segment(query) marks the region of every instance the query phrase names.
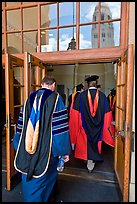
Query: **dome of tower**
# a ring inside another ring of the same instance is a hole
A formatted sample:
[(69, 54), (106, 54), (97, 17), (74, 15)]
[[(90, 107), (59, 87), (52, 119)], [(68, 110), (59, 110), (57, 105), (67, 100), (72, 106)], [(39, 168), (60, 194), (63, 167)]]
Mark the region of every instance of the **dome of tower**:
[[(112, 14), (109, 7), (108, 3), (104, 2), (101, 2), (101, 13), (103, 13), (109, 15), (112, 20)], [(96, 5), (94, 12), (93, 16), (94, 14), (95, 16), (95, 12), (97, 15), (98, 9), (98, 5)], [(106, 20), (105, 18), (104, 20)]]

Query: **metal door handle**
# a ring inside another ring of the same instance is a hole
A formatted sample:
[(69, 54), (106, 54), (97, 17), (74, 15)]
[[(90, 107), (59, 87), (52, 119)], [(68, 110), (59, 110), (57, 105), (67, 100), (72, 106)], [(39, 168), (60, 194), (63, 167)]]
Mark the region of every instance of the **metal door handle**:
[(108, 130), (112, 138), (113, 138), (117, 137), (114, 135), (113, 136), (110, 130), (110, 126), (109, 125)]
[(122, 131), (118, 131), (118, 134), (123, 137), (125, 136), (125, 134), (124, 130), (120, 130)]
[(112, 121), (111, 124), (115, 126), (116, 125), (116, 121)]
[(112, 134), (112, 133), (110, 129), (110, 126), (113, 125), (115, 126), (116, 124), (115, 120), (114, 122), (113, 120), (108, 128), (108, 130), (112, 138), (115, 138), (117, 136), (113, 135)]

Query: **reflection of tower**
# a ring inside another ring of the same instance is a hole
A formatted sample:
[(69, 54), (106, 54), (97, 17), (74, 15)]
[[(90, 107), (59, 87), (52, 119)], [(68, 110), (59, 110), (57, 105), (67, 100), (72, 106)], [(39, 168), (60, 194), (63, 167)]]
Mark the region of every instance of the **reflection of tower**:
[[(101, 23), (100, 26), (100, 47), (109, 47), (114, 46), (114, 30), (113, 23), (111, 22), (107, 22), (109, 23)], [(108, 20), (112, 19), (112, 14), (107, 4), (103, 2), (101, 2), (101, 16), (100, 14), (101, 20)], [(92, 27), (92, 33), (91, 31), (92, 41), (92, 48), (97, 48), (98, 46), (98, 25), (96, 24), (95, 23)], [(94, 22), (98, 21), (98, 8), (96, 5), (95, 10), (93, 14), (93, 20)]]

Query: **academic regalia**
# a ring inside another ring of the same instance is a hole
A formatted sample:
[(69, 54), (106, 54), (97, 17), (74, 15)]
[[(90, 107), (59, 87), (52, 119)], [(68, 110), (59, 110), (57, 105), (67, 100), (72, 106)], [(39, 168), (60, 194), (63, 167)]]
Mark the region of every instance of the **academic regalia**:
[(78, 127), (78, 121), (79, 115), (78, 111), (73, 108), (74, 104), (74, 103), (79, 95), (80, 93), (81, 92), (76, 92), (72, 94), (72, 98), (69, 114), (69, 126), (70, 136), (71, 144), (75, 144), (76, 143), (75, 128), (76, 127)]
[[(77, 86), (76, 85), (73, 93), (69, 95), (69, 97), (68, 97), (68, 112), (70, 114), (70, 107), (72, 109), (72, 107), (73, 106), (72, 103), (74, 103), (75, 98), (77, 97), (77, 94), (79, 94), (83, 88), (84, 89), (84, 85), (82, 83), (77, 85)], [(72, 97), (73, 97), (73, 102), (72, 102)], [(71, 106), (72, 105), (72, 106)]]
[(14, 164), (16, 170), (22, 173), (22, 182), (24, 198), (26, 202), (47, 202), (56, 181), (57, 173), (58, 156), (65, 155), (70, 155), (71, 151), (70, 139), (69, 135), (68, 116), (67, 110), (65, 107), (61, 98), (57, 93), (45, 88), (42, 88), (38, 90), (31, 93), (29, 97), (26, 101), (20, 113), (18, 122), (17, 131), (14, 137), (13, 144), (16, 151), (15, 159)]
[(109, 100), (110, 107), (112, 111), (113, 116), (113, 120), (115, 120), (115, 113), (116, 99), (116, 91), (117, 90), (113, 89), (109, 92), (111, 93), (107, 96), (108, 102)]
[[(79, 125), (77, 124), (79, 115), (78, 112), (79, 111), (76, 111), (73, 107), (75, 102), (77, 98), (81, 92), (81, 91), (84, 87), (83, 84), (79, 84), (76, 86), (76, 90), (71, 96), (71, 102), (69, 114), (69, 123), (70, 135), (71, 143), (74, 144), (75, 144), (75, 138), (76, 138), (74, 134), (75, 134), (75, 126)], [(72, 117), (76, 119), (75, 120), (71, 120)]]
[(71, 139), (71, 143), (75, 144), (75, 149), (74, 156), (77, 158), (85, 160), (102, 161), (103, 161), (101, 154), (102, 145), (102, 141), (103, 141), (114, 148), (114, 140), (111, 136), (109, 131), (108, 130), (109, 125), (111, 131), (113, 135), (114, 133), (114, 126), (110, 125), (113, 120), (112, 115), (108, 101), (104, 93), (95, 88), (89, 88), (80, 94), (75, 101), (74, 106), (73, 104), (73, 109), (77, 112), (76, 117), (72, 115), (70, 119), (72, 125), (74, 121), (75, 127), (71, 130), (70, 131), (72, 135), (73, 133), (73, 142)]
[(68, 114), (70, 114), (70, 109), (72, 101), (72, 95), (71, 93), (68, 97)]

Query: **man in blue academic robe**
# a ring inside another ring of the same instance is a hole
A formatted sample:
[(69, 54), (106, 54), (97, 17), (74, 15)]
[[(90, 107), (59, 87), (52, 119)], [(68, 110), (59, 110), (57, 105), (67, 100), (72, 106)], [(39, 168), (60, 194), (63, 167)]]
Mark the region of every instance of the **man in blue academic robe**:
[(60, 156), (64, 156), (66, 163), (69, 159), (69, 155), (71, 154), (71, 147), (69, 134), (68, 117), (68, 113), (65, 107), (61, 97), (55, 90), (56, 84), (54, 77), (47, 76), (43, 78), (41, 85), (43, 87), (31, 93), (24, 105), (20, 113), (18, 123), (17, 130), (13, 142), (16, 153), (14, 163), (15, 169), (22, 174), (22, 188), (25, 202), (47, 202), (51, 194), (57, 178), (57, 167)]

